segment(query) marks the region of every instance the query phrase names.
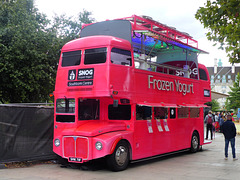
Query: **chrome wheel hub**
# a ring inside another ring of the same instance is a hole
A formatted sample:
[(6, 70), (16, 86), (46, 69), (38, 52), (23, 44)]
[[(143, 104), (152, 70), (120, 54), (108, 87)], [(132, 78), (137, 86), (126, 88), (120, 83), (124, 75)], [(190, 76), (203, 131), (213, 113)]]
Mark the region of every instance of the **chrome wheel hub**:
[(192, 145), (193, 149), (197, 149), (198, 147), (198, 138), (195, 136), (193, 136), (192, 141)]
[(116, 151), (115, 157), (116, 161), (116, 163), (120, 166), (124, 165), (125, 161), (126, 162), (128, 154), (127, 149), (123, 146), (119, 146), (117, 150)]

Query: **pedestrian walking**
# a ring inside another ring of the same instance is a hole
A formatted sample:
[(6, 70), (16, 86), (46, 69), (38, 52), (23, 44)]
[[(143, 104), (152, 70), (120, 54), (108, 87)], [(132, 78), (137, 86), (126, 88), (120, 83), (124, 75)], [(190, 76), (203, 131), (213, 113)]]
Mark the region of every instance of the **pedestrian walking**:
[(206, 128), (207, 129), (206, 134), (206, 141), (208, 138), (208, 133), (210, 130), (211, 136), (211, 141), (213, 137), (213, 126), (212, 128), (213, 125), (212, 124), (214, 120), (212, 115), (212, 111), (209, 111), (208, 114), (207, 116), (206, 114), (205, 121), (207, 125)]
[(222, 115), (221, 114), (219, 121), (220, 129), (221, 134), (222, 132), (222, 126), (224, 122), (223, 117), (222, 119)]
[(227, 161), (228, 157), (228, 151), (229, 141), (231, 144), (233, 160), (237, 160), (235, 150), (235, 143), (236, 129), (235, 125), (232, 121), (232, 117), (231, 115), (227, 115), (227, 121), (223, 123), (222, 127), (222, 131), (224, 135), (225, 139), (225, 158)]

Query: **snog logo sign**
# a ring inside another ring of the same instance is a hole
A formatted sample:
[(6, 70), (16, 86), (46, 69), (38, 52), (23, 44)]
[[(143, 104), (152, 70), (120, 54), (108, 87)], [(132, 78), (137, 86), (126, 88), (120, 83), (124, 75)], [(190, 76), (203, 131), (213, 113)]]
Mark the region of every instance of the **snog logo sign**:
[[(94, 69), (93, 68), (89, 68), (87, 69), (81, 69), (75, 70), (77, 69), (71, 70), (69, 70), (68, 73), (68, 80), (69, 80), (67, 85), (70, 87), (79, 86), (89, 86), (93, 85), (94, 71)], [(77, 79), (78, 81), (75, 80)]]
[(94, 73), (94, 69), (92, 68), (88, 68), (90, 69), (80, 69), (78, 70), (78, 74), (77, 78), (78, 80), (89, 79), (93, 79)]
[(76, 70), (69, 70), (68, 75), (68, 80), (75, 80), (76, 78)]

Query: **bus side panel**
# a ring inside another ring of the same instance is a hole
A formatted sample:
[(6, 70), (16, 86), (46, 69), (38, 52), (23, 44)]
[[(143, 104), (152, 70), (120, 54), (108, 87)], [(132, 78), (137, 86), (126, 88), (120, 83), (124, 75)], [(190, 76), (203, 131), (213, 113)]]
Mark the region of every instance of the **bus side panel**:
[(134, 72), (132, 67), (125, 66), (121, 65), (110, 65), (110, 87), (112, 90), (113, 91), (117, 92), (117, 96), (115, 97), (123, 97), (128, 99), (132, 99), (134, 91), (134, 82), (133, 78), (134, 76), (133, 72)]
[[(111, 154), (117, 144), (120, 140), (124, 140), (129, 142), (130, 147), (129, 148), (130, 154), (132, 153), (133, 137), (133, 132), (129, 131), (121, 131), (117, 132), (112, 132), (100, 135), (96, 137), (93, 137), (92, 142), (92, 159), (96, 159)], [(102, 142), (103, 146), (102, 150), (98, 151), (95, 147), (96, 142), (99, 142), (97, 141)]]
[[(200, 145), (204, 144), (203, 143), (203, 134), (204, 130), (203, 123), (203, 116), (202, 114), (203, 108), (200, 108), (200, 117), (193, 118), (187, 117), (189, 118), (178, 118), (178, 113), (176, 114), (176, 118), (172, 119), (168, 118), (169, 119), (161, 119), (157, 121), (156, 119), (148, 120), (135, 120), (134, 135), (134, 150), (133, 159), (139, 159), (153, 156), (180, 150), (190, 148), (191, 146), (191, 140), (193, 132), (196, 131), (198, 132), (200, 140)], [(176, 113), (178, 112), (176, 108)]]
[(134, 149), (133, 158), (134, 160), (151, 156), (153, 156), (153, 139), (155, 135), (156, 134), (150, 133), (149, 132), (149, 131), (147, 123), (150, 123), (146, 121), (148, 120), (137, 120), (135, 121), (134, 130)]
[(142, 103), (146, 104), (150, 103), (161, 104), (170, 104), (181, 105), (179, 106), (190, 104), (194, 105), (202, 103), (203, 94), (201, 85), (200, 85), (199, 81), (192, 79), (181, 77), (173, 76), (175, 75), (164, 74), (135, 69), (135, 89), (136, 93), (135, 94), (137, 103)]

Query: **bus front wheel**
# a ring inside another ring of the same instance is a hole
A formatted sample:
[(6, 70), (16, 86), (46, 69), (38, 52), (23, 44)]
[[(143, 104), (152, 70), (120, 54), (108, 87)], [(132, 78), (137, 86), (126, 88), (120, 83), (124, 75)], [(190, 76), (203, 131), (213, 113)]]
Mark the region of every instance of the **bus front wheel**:
[(129, 149), (128, 144), (124, 141), (120, 141), (117, 145), (113, 153), (107, 157), (107, 164), (110, 170), (111, 169), (113, 171), (121, 171), (126, 169), (128, 165), (129, 161)]
[(195, 153), (196, 152), (199, 150), (199, 137), (197, 133), (195, 131), (192, 136), (191, 143), (191, 152)]

